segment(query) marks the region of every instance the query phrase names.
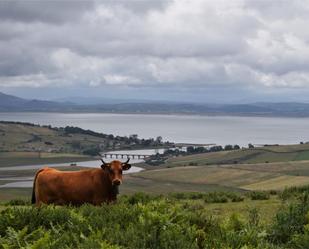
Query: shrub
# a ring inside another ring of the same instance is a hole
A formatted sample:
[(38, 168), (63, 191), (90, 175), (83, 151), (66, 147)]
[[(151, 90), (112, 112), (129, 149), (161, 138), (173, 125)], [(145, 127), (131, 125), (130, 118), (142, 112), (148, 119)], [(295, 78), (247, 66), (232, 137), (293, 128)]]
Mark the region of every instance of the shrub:
[(234, 202), (240, 202), (244, 201), (244, 197), (240, 195), (236, 195), (232, 197), (231, 196), (231, 201)]
[(301, 248), (309, 248), (309, 198), (305, 194), (297, 201), (293, 199), (291, 205), (284, 205), (278, 212), (271, 224), (267, 225), (261, 222), (259, 210), (255, 208), (248, 210), (248, 216), (236, 213), (225, 219), (213, 216), (205, 206), (204, 200), (208, 202), (223, 202), (239, 198), (244, 198), (243, 194), (231, 192), (213, 192), (211, 193), (177, 193), (168, 195), (168, 197), (147, 195), (143, 193), (138, 193), (131, 196), (121, 196), (118, 202), (110, 205), (104, 204), (100, 206), (85, 205), (78, 207), (43, 206), (39, 209), (31, 206), (7, 206), (0, 212), (0, 248), (86, 248), (129, 249), (137, 248), (162, 249), (174, 248), (185, 249), (211, 249), (215, 248), (260, 249)]
[(5, 206), (10, 206), (14, 205), (15, 206), (19, 206), (30, 205), (30, 201), (28, 200), (18, 199), (15, 199), (11, 200), (5, 203)]
[(248, 224), (251, 226), (255, 227), (259, 225), (260, 221), (260, 214), (257, 208), (251, 208), (248, 212)]
[(251, 191), (253, 192), (249, 192), (248, 194), (252, 201), (253, 200), (268, 200), (270, 198), (269, 193), (262, 191)]
[(181, 200), (188, 199), (192, 200), (203, 199), (205, 195), (204, 193), (196, 192), (187, 192), (189, 193), (181, 192), (175, 192), (177, 193), (172, 193), (168, 195), (170, 197), (177, 200)]
[(153, 197), (147, 194), (140, 192), (139, 192), (130, 196), (122, 197), (122, 201), (124, 201), (124, 202), (132, 205), (140, 203), (145, 204), (155, 199), (155, 197)]
[(207, 203), (224, 203), (228, 202), (228, 198), (226, 194), (223, 192), (213, 192), (205, 194), (204, 201)]
[(270, 190), (269, 193), (271, 195), (277, 195), (279, 192), (276, 190)]
[(305, 185), (305, 186), (296, 187), (292, 187), (286, 188), (281, 192), (279, 196), (282, 200), (286, 200), (292, 198), (298, 197), (305, 193), (309, 193), (309, 185)]
[(274, 222), (270, 230), (271, 238), (274, 242), (279, 243), (285, 243), (289, 241), (295, 235), (304, 233), (304, 226), (307, 222), (306, 215), (309, 210), (309, 201), (308, 196), (309, 195), (305, 194), (298, 203), (292, 203), (286, 207), (283, 206), (276, 215)]
[(94, 147), (96, 148), (92, 148), (86, 149), (83, 151), (83, 154), (91, 156), (95, 156), (99, 155), (100, 151), (101, 151), (100, 148)]

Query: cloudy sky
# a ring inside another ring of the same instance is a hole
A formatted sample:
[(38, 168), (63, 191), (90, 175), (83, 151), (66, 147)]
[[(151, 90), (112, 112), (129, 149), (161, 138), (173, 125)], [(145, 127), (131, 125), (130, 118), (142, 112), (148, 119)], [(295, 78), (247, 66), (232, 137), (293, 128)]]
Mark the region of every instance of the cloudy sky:
[(126, 99), (152, 99), (178, 101), (229, 102), (280, 101), (309, 101), (309, 0), (282, 1), (254, 0), (215, 0), (155, 0), (65, 1), (61, 0), (51, 1), (11, 1), (0, 0), (0, 91), (24, 97), (52, 99), (72, 96)]

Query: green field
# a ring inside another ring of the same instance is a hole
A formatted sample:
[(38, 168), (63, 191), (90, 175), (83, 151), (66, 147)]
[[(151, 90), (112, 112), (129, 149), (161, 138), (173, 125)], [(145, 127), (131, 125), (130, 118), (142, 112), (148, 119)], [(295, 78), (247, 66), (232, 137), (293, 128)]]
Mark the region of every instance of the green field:
[(90, 156), (66, 153), (50, 153), (44, 152), (46, 153), (30, 152), (0, 152), (0, 167), (16, 166), (23, 165), (37, 165), (41, 164), (42, 165), (46, 164), (59, 163), (72, 162), (87, 161), (94, 160), (94, 157), (90, 157)]
[(196, 163), (197, 165), (218, 164), (233, 164), (256, 163), (283, 162), (294, 161), (309, 160), (309, 144), (302, 144), (297, 145), (284, 145), (276, 146), (258, 147), (251, 149), (243, 149), (237, 150), (216, 152), (199, 154), (183, 157), (179, 157), (173, 158), (168, 161), (170, 166), (174, 166), (187, 165), (191, 163)]
[(309, 161), (298, 161), (296, 162), (268, 163), (251, 164), (223, 165), (186, 166), (155, 169), (145, 171), (129, 176), (137, 181), (141, 178), (145, 181), (160, 182), (166, 186), (174, 184), (186, 184), (191, 186), (191, 189), (195, 187), (198, 188), (201, 184), (205, 189), (209, 186), (227, 187), (240, 190), (281, 190), (286, 187), (306, 185), (309, 184)]

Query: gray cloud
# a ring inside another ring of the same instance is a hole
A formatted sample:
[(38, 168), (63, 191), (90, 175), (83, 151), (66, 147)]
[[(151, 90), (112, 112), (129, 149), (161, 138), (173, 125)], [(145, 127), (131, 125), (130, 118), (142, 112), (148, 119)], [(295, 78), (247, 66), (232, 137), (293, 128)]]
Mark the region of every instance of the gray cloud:
[(0, 20), (4, 20), (18, 22), (36, 22), (57, 23), (61, 23), (67, 21), (72, 21), (80, 18), (80, 15), (84, 12), (93, 8), (95, 2), (89, 1), (84, 1), (80, 0), (75, 1), (69, 0), (45, 0), (41, 1), (37, 0), (4, 0), (0, 2)]
[(309, 31), (306, 27), (309, 20), (309, 1), (275, 1), (271, 3), (263, 1), (242, 1), (179, 0), (175, 1), (19, 1), (0, 1), (0, 84), (1, 88), (18, 87), (87, 87), (92, 88), (108, 86), (114, 86), (127, 88), (170, 87), (181, 89), (195, 89), (229, 87), (248, 89), (289, 89), (294, 88), (305, 89), (309, 88)]

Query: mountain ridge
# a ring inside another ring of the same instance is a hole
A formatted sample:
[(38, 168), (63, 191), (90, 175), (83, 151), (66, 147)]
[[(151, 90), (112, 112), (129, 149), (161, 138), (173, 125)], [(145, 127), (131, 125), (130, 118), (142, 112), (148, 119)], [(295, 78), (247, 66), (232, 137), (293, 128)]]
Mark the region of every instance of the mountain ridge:
[(202, 103), (173, 103), (144, 101), (138, 102), (130, 102), (120, 101), (120, 103), (83, 104), (79, 104), (72, 102), (60, 102), (44, 100), (30, 99), (26, 99), (3, 93), (0, 92), (0, 112), (75, 112), (91, 112), (114, 113), (129, 113), (162, 114), (169, 114), (214, 115), (252, 116), (274, 116), (309, 117), (309, 103), (291, 102), (277, 102), (273, 103), (269, 102), (262, 102), (238, 104), (224, 104), (210, 103), (206, 104)]

